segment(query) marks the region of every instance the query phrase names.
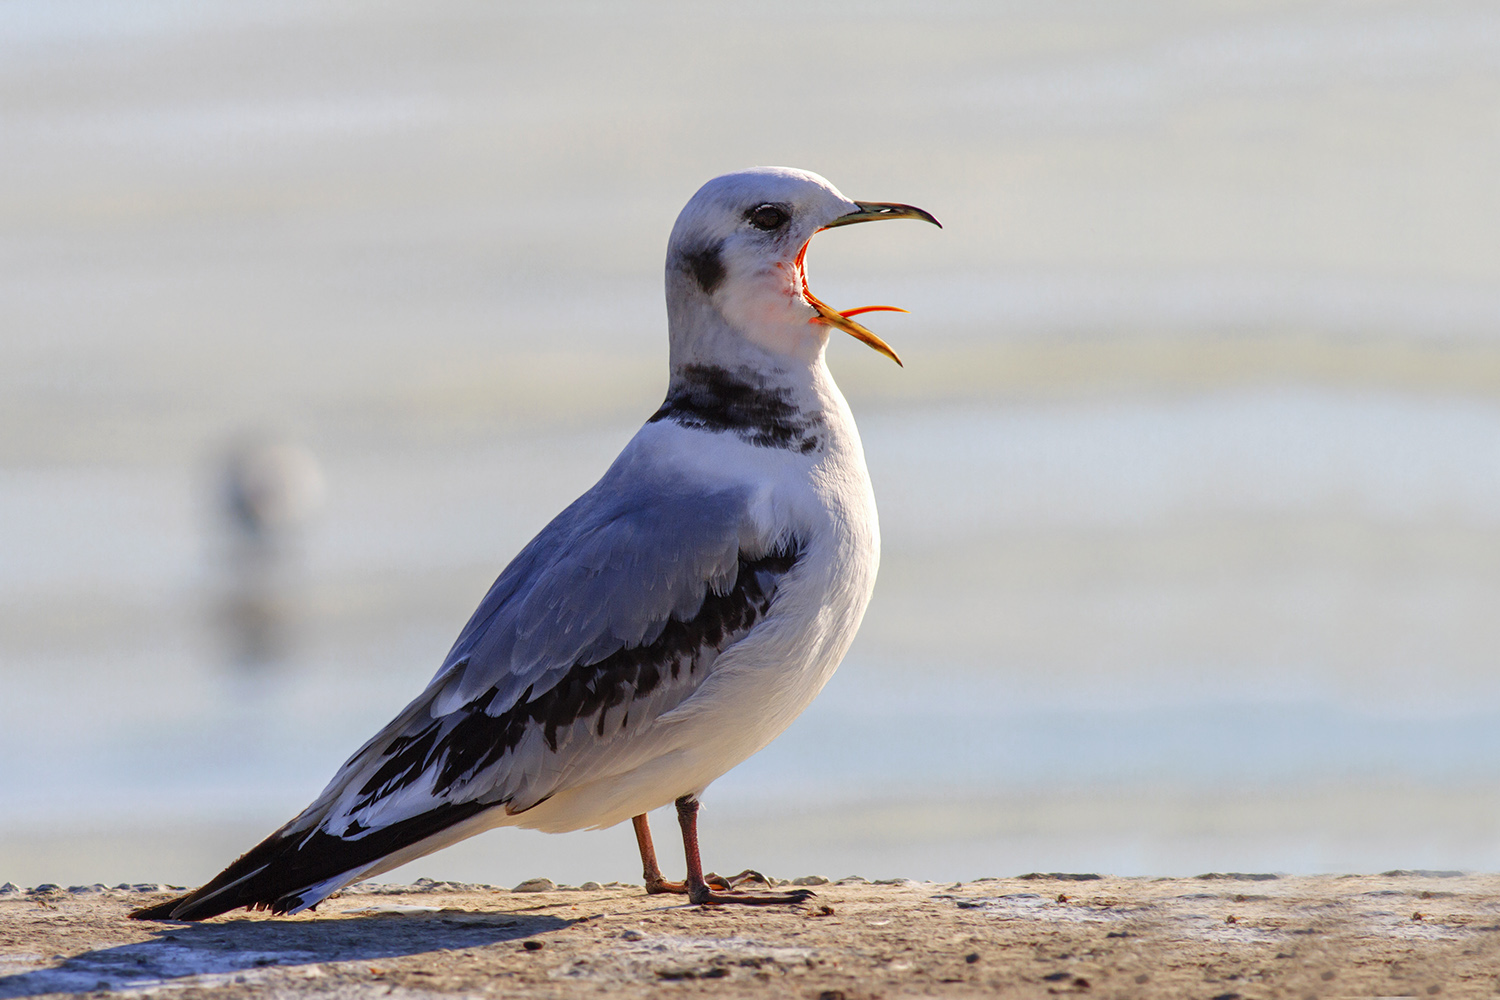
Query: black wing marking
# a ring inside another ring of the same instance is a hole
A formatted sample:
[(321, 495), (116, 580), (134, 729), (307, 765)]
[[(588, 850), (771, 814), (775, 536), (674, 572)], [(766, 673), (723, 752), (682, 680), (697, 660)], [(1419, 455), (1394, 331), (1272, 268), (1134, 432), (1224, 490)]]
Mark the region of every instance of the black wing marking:
[(744, 636), (765, 616), (776, 593), (777, 581), (793, 567), (801, 551), (793, 543), (755, 560), (741, 554), (734, 584), (722, 595), (708, 589), (699, 612), (689, 620), (669, 619), (655, 642), (621, 649), (594, 663), (578, 663), (547, 690), (535, 693), (530, 687), (510, 709), (492, 715), (495, 688), (414, 733), (398, 737), (382, 752), (386, 762), (364, 783), (350, 812), (362, 811), (415, 782), (436, 765), (435, 787), (458, 787), (503, 760), (529, 732), (540, 726), (548, 751), (559, 750), (559, 734), (581, 720), (598, 716), (595, 733), (603, 738), (609, 710), (625, 704), (619, 727), (629, 724), (629, 703), (655, 691), (662, 683), (688, 675), (698, 682), (726, 647)]

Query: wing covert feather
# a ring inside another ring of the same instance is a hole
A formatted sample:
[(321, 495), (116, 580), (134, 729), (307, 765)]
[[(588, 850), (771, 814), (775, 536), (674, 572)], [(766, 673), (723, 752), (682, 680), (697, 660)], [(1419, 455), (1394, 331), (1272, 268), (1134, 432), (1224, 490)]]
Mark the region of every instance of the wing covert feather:
[(543, 689), (575, 664), (597, 662), (623, 646), (637, 646), (655, 641), (669, 618), (692, 618), (709, 589), (721, 590), (734, 579), (742, 545), (755, 547), (748, 530), (746, 495), (735, 490), (706, 496), (681, 482), (615, 484), (609, 476), (554, 519), (503, 572), (449, 652), (439, 676), (461, 661), (465, 666), (446, 680), (430, 708), (436, 718), (492, 688), (498, 688), (491, 714), (509, 708), (526, 688)]

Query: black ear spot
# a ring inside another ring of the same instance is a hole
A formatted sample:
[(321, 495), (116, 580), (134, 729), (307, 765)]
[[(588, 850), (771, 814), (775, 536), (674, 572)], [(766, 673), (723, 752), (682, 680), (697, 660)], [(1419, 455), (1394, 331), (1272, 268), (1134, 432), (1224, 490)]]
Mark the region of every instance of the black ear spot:
[(711, 293), (721, 283), (725, 276), (725, 270), (720, 257), (723, 244), (716, 243), (695, 251), (683, 252), (683, 259), (700, 287), (706, 293)]
[(791, 217), (790, 212), (781, 206), (767, 203), (754, 207), (746, 212), (746, 219), (756, 228), (769, 232), (781, 228)]

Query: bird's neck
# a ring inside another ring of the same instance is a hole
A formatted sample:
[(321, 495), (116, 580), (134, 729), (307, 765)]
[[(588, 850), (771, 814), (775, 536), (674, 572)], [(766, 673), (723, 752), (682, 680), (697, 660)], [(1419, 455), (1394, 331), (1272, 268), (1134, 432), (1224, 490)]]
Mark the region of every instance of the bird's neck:
[(676, 271), (669, 269), (667, 278), (670, 345), (670, 374), (666, 401), (652, 420), (671, 418), (684, 425), (709, 430), (733, 430), (753, 444), (811, 451), (828, 443), (829, 420), (840, 425), (848, 421), (848, 409), (827, 368), (825, 358), (829, 329), (802, 319), (782, 338), (753, 335), (730, 321), (709, 296)]
[(808, 454), (824, 453), (834, 437), (842, 443), (848, 409), (831, 378), (821, 355), (807, 364), (784, 358), (753, 357), (738, 355), (696, 357), (673, 365), (665, 400), (650, 422), (670, 420), (688, 428), (717, 433), (729, 433), (755, 446)]

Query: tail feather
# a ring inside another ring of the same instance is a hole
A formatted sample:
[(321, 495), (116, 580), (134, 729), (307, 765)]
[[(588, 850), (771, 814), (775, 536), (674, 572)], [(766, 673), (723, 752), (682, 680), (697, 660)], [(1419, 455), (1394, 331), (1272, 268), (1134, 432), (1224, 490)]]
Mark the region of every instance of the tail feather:
[(204, 886), (187, 894), (130, 912), (130, 919), (200, 921), (238, 908), (268, 909), (279, 915), (316, 905), (337, 889), (376, 869), (383, 859), (494, 806), (491, 802), (446, 803), (419, 815), (389, 825), (366, 830), (346, 839), (315, 830), (281, 828), (245, 854)]

